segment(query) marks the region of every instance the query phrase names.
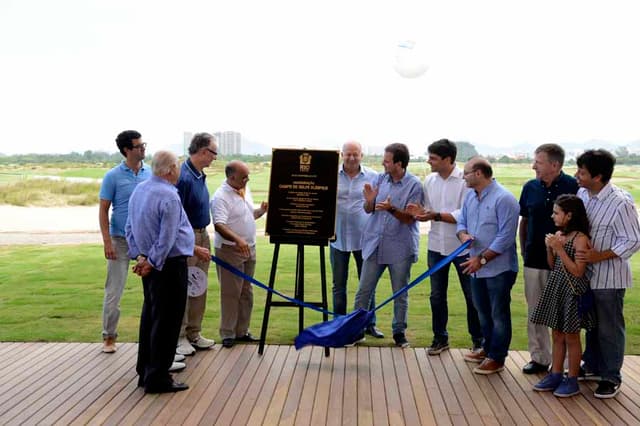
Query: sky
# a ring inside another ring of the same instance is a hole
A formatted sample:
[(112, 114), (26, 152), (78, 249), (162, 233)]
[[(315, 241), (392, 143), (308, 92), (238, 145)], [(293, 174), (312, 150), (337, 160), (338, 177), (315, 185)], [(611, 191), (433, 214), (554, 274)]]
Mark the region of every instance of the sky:
[[(640, 139), (640, 27), (637, 23), (640, 7), (637, 1), (511, 0), (458, 1), (352, 0), (295, 1), (163, 0), (0, 0), (0, 153), (63, 153), (88, 150), (116, 152), (114, 138), (122, 129), (140, 130), (150, 152), (183, 142), (183, 131), (240, 131), (244, 137), (269, 146), (336, 147), (348, 140), (357, 140), (368, 146), (383, 146), (392, 142), (403, 142), (422, 153), (430, 142), (442, 138), (503, 147), (519, 144), (561, 143), (606, 140), (622, 145)], [(429, 67), (419, 78), (405, 78), (395, 71), (397, 57), (408, 40), (415, 44), (410, 53), (417, 64)]]

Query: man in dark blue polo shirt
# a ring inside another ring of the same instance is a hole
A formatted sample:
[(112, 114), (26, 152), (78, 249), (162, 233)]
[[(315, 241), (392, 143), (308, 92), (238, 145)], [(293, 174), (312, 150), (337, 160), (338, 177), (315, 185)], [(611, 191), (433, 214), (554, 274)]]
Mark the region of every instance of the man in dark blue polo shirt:
[(189, 158), (182, 164), (180, 177), (176, 186), (183, 206), (195, 235), (195, 255), (188, 259), (189, 275), (189, 294), (176, 352), (183, 355), (192, 355), (196, 349), (208, 349), (215, 344), (215, 340), (206, 338), (201, 335), (203, 317), (206, 307), (210, 248), (210, 239), (205, 228), (210, 224), (209, 201), (209, 193), (206, 183), (206, 175), (203, 170), (211, 164), (217, 157), (217, 145), (213, 135), (206, 133), (197, 133), (193, 137), (189, 147)]
[[(545, 235), (549, 233), (555, 233), (556, 229), (551, 216), (555, 199), (562, 194), (576, 194), (578, 189), (577, 181), (571, 176), (564, 174), (562, 170), (565, 154), (563, 148), (556, 144), (542, 144), (535, 151), (534, 163), (532, 167), (536, 174), (536, 178), (529, 181), (524, 185), (519, 202), (521, 219), (519, 227), (520, 247), (524, 262), (524, 272), (525, 296), (529, 312), (534, 309), (545, 287), (550, 270), (546, 256)], [(535, 374), (541, 372), (546, 372), (551, 361), (551, 345), (548, 327), (542, 325), (534, 324), (529, 321), (527, 323), (528, 341), (528, 348), (532, 360), (523, 367), (523, 373), (528, 374)]]

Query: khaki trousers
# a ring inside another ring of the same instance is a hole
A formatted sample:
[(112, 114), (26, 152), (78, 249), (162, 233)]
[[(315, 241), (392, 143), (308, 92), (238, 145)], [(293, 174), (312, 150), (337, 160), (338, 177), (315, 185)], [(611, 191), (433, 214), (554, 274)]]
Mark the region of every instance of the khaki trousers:
[[(537, 324), (527, 321), (528, 345), (528, 349), (532, 360), (540, 364), (547, 365), (551, 365), (551, 341), (548, 326)], [(550, 271), (548, 270), (524, 267), (524, 288), (528, 311), (528, 317), (535, 308), (545, 288)]]
[[(217, 265), (217, 273), (220, 286), (220, 335), (222, 339), (229, 338), (238, 338), (248, 334), (253, 304), (253, 295), (252, 286), (250, 282)], [(223, 245), (215, 250), (215, 255), (252, 278), (255, 271), (256, 259), (255, 247), (252, 247), (249, 258), (241, 256), (233, 246)]]
[[(187, 297), (186, 305), (181, 328), (180, 337), (186, 337), (190, 340), (196, 340), (202, 331), (202, 322), (206, 308), (207, 290), (202, 295), (195, 297)], [(195, 246), (204, 247), (210, 250), (210, 239), (205, 228), (194, 230), (195, 238)], [(194, 256), (187, 258), (187, 267), (196, 266), (207, 274), (209, 269), (210, 260), (204, 261)]]

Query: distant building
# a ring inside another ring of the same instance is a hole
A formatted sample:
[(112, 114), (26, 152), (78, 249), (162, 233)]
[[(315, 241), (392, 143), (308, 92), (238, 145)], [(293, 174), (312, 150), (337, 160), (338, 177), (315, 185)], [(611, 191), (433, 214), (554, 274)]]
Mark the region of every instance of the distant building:
[(186, 157), (188, 153), (188, 148), (193, 137), (193, 132), (190, 132), (186, 131), (184, 132), (183, 133), (183, 148), (182, 153), (179, 154)]
[(217, 132), (213, 134), (216, 138), (218, 146), (218, 150), (221, 155), (236, 155), (242, 153), (242, 136), (240, 132), (230, 131), (223, 132)]

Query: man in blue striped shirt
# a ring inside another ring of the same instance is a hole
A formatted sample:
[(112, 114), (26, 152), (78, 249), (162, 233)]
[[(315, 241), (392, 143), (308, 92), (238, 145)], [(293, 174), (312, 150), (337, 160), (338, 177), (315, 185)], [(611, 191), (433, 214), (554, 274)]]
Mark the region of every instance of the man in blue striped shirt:
[(625, 343), (625, 324), (623, 312), (624, 292), (633, 285), (629, 258), (640, 249), (640, 226), (634, 202), (630, 194), (610, 183), (615, 163), (615, 157), (606, 150), (587, 150), (577, 158), (578, 169), (576, 176), (580, 188), (577, 195), (583, 200), (591, 226), (592, 249), (576, 252), (576, 259), (589, 263), (588, 272), (594, 296), (594, 304), (597, 320), (596, 328), (587, 332), (583, 370), (599, 377), (600, 381), (594, 395), (598, 398), (613, 398), (618, 394), (622, 378), (620, 372), (623, 364)]

